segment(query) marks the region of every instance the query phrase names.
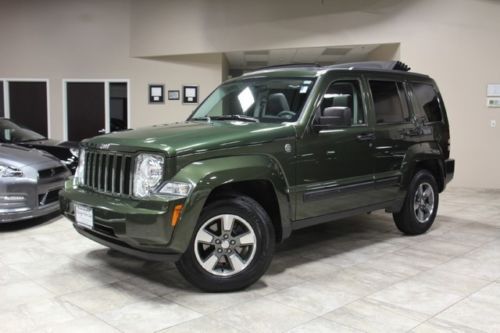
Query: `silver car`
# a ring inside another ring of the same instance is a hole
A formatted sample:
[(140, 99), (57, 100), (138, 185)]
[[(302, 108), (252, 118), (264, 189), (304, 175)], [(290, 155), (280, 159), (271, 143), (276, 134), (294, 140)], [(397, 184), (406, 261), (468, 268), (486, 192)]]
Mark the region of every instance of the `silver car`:
[(63, 187), (65, 179), (72, 174), (67, 167), (62, 164), (60, 160), (46, 152), (34, 149), (30, 149), (10, 144), (0, 144), (0, 222), (8, 222), (32, 218), (52, 213), (59, 210), (58, 197), (58, 192)]

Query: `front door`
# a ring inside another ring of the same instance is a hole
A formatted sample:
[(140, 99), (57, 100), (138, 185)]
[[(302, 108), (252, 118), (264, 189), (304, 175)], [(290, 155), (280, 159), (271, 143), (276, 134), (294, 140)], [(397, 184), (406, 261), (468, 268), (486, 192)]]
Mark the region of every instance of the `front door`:
[(373, 131), (368, 122), (366, 103), (362, 93), (362, 82), (353, 78), (332, 81), (325, 92), (316, 113), (316, 118), (323, 116), (322, 120), (331, 121), (333, 126), (326, 125), (319, 130), (310, 130), (297, 144), (297, 191), (296, 219), (300, 220), (348, 211), (353, 209), (370, 205), (373, 201), (374, 188), (372, 147), (374, 138)]

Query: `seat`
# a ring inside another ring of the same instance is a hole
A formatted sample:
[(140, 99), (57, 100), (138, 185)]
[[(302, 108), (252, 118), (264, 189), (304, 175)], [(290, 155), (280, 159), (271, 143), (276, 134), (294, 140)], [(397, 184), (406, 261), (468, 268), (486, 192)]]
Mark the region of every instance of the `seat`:
[(286, 97), (283, 93), (275, 93), (269, 95), (266, 108), (265, 114), (267, 115), (276, 116), (282, 111), (290, 111), (290, 108), (287, 100)]
[(352, 111), (349, 107), (339, 106), (335, 106), (331, 107), (323, 109), (323, 117), (327, 118), (329, 124), (337, 126), (348, 127), (352, 125), (351, 121), (352, 117)]

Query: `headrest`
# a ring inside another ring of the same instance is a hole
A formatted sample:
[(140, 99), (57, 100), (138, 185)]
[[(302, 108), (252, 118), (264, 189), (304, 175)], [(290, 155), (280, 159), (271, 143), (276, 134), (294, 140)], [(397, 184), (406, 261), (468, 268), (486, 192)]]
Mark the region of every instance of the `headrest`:
[(351, 126), (352, 111), (349, 107), (335, 106), (331, 107), (328, 107), (323, 110), (323, 116), (338, 119), (338, 120), (333, 121), (340, 126)]
[(290, 109), (288, 102), (285, 95), (282, 93), (276, 93), (269, 95), (267, 103), (266, 112), (267, 115), (276, 115), (282, 111), (289, 111)]

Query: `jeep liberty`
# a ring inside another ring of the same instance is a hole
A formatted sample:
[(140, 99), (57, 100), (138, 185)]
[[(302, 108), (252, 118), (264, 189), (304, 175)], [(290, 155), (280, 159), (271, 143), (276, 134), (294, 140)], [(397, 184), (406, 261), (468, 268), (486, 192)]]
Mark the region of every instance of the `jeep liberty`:
[(405, 64), (396, 61), (354, 63), (329, 66), (292, 65), (261, 69), (223, 83), (183, 122), (102, 135), (82, 142), (78, 167), (74, 178), (68, 181), (60, 194), (60, 207), (79, 233), (110, 248), (148, 260), (175, 260), (179, 270), (188, 281), (205, 291), (229, 291), (245, 288), (259, 279), (270, 265), (276, 243), (286, 240), (294, 230), (380, 209), (392, 213), (397, 228), (405, 234), (414, 235), (425, 233), (431, 226), (437, 214), (439, 195), (454, 175), (454, 160), (450, 159), (450, 136), (446, 110), (436, 83), (428, 76), (410, 72)]

